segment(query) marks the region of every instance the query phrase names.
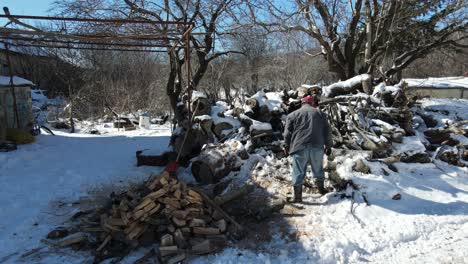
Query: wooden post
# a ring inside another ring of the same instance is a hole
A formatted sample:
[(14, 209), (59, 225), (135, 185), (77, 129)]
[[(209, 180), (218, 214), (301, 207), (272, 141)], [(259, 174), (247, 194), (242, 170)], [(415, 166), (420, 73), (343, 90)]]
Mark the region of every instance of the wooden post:
[(7, 123), (6, 118), (5, 107), (2, 103), (2, 100), (0, 100), (0, 144), (6, 141), (6, 135)]
[(14, 112), (16, 121), (16, 124), (17, 128), (20, 128), (19, 116), (18, 111), (16, 97), (15, 89), (14, 88), (14, 84), (13, 71), (11, 62), (9, 54), (9, 46), (6, 42), (5, 44), (6, 56), (9, 71), (10, 79), (10, 85), (13, 101)]

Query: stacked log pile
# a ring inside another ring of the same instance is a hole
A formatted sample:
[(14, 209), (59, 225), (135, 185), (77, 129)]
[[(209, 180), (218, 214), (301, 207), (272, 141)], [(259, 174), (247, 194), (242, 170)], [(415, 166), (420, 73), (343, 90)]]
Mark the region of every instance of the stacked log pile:
[(71, 244), (80, 243), (85, 243), (96, 252), (96, 263), (108, 258), (114, 258), (139, 246), (154, 246), (160, 261), (164, 263), (176, 263), (191, 255), (201, 255), (211, 253), (223, 248), (227, 243), (227, 234), (234, 234), (240, 232), (239, 227), (232, 226), (229, 221), (234, 221), (199, 190), (195, 190), (184, 183), (172, 178), (166, 172), (150, 178), (146, 183), (135, 190), (122, 193), (118, 195), (112, 195), (112, 200), (109, 206), (92, 210), (79, 216), (79, 225), (72, 229), (82, 231), (85, 235)]

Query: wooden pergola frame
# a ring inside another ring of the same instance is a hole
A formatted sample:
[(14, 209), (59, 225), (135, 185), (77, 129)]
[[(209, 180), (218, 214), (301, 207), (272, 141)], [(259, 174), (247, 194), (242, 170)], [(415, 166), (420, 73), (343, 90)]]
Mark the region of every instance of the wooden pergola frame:
[[(188, 104), (189, 116), (191, 111), (191, 98), (192, 90), (190, 54), (191, 53), (190, 40), (192, 35), (205, 34), (192, 32), (194, 28), (193, 22), (173, 21), (158, 21), (127, 19), (102, 19), (61, 17), (43, 16), (11, 15), (7, 7), (3, 7), (5, 14), (0, 16), (9, 20), (9, 24), (16, 24), (26, 29), (11, 28), (4, 26), (0, 27), (0, 43), (5, 44), (6, 57), (8, 65), (10, 78), (10, 85), (13, 98), (17, 127), (19, 127), (19, 119), (13, 80), (13, 74), (10, 57), (10, 46), (61, 49), (92, 50), (109, 51), (136, 52), (165, 52), (172, 53), (177, 49), (184, 49), (187, 72), (187, 82)], [(94, 25), (115, 25), (120, 26), (128, 24), (135, 25), (175, 25), (176, 29), (166, 30), (158, 30), (151, 34), (128, 34), (122, 33), (114, 34), (110, 34), (106, 32), (87, 34), (78, 33), (74, 34), (68, 34), (63, 32), (47, 31), (40, 29), (22, 22), (21, 19), (26, 19), (36, 21), (77, 22), (88, 22)], [(184, 27), (181, 31), (180, 27)]]

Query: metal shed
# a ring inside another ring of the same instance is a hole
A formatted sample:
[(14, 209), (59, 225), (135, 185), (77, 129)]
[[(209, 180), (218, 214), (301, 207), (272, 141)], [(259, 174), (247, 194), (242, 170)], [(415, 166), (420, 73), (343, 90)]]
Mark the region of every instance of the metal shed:
[(17, 76), (10, 77), (8, 76), (0, 76), (0, 126), (7, 128), (18, 128), (26, 131), (30, 131), (33, 125), (32, 106), (31, 89), (34, 84), (30, 81)]

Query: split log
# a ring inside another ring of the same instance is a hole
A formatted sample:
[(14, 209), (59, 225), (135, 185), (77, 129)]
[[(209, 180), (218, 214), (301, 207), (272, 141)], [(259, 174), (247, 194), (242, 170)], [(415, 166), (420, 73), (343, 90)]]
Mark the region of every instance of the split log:
[(260, 104), (256, 98), (250, 98), (246, 100), (246, 105), (250, 107), (252, 111), (250, 112), (246, 112), (245, 114), (251, 118), (257, 120), (261, 122), (269, 122), (272, 116), (268, 106)]
[(226, 155), (215, 149), (210, 149), (203, 152), (192, 162), (192, 166), (191, 170), (196, 180), (199, 182), (210, 184), (217, 182), (229, 173), (233, 169), (227, 166), (224, 157)]
[(239, 169), (242, 164), (239, 157), (237, 152), (232, 152), (227, 145), (221, 145), (216, 148), (210, 147), (206, 147), (199, 156), (192, 160), (192, 172), (196, 180), (199, 182), (212, 184), (217, 182), (228, 174), (229, 172), (234, 171)]

